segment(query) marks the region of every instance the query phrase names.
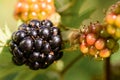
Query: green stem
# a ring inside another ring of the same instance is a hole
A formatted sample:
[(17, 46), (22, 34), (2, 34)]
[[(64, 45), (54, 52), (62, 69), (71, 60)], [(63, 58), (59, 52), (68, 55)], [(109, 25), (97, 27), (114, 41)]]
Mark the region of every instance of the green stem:
[(64, 75), (60, 74), (60, 79), (58, 80), (64, 80)]
[(105, 80), (110, 80), (111, 72), (111, 68), (110, 61), (110, 57), (106, 59), (105, 62)]
[(83, 57), (83, 55), (79, 54), (81, 55), (79, 55), (72, 60), (62, 71), (61, 74), (62, 76), (74, 65), (77, 61)]
[(61, 22), (59, 25), (61, 29), (65, 30), (66, 31), (71, 30), (70, 27), (68, 27), (64, 26)]

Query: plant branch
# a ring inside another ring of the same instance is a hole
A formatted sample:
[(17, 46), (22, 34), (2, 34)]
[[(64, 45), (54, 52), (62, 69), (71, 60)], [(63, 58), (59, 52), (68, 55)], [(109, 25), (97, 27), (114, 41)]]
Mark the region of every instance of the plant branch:
[(110, 80), (111, 72), (111, 68), (110, 61), (110, 57), (106, 59), (105, 62), (105, 80)]
[(61, 75), (64, 75), (75, 63), (83, 57), (83, 55), (79, 54), (81, 55), (79, 55), (72, 60), (66, 67), (62, 70)]
[(61, 28), (66, 31), (68, 30), (72, 30), (70, 28), (65, 26), (61, 23), (59, 24), (60, 28)]

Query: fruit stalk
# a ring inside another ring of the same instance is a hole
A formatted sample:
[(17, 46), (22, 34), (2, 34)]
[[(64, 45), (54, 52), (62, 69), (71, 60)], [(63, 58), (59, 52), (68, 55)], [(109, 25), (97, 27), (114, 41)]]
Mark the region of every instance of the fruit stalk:
[(110, 61), (110, 57), (109, 57), (105, 59), (105, 80), (110, 80), (111, 72), (111, 68)]

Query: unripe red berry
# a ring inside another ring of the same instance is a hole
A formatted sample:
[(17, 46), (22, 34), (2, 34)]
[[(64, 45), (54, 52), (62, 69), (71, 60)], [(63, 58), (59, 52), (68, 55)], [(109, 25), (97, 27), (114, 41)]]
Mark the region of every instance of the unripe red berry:
[(84, 40), (85, 42), (86, 35), (84, 34), (80, 34), (80, 42), (81, 44)]
[(89, 27), (92, 33), (99, 33), (101, 31), (102, 27), (102, 25), (98, 22), (94, 24), (91, 24)]
[(98, 39), (95, 43), (95, 45), (96, 49), (100, 50), (104, 48), (105, 47), (105, 43), (104, 39), (100, 39), (102, 38)]
[(86, 37), (86, 41), (88, 45), (93, 45), (95, 43), (96, 39), (96, 35), (92, 33), (89, 33)]

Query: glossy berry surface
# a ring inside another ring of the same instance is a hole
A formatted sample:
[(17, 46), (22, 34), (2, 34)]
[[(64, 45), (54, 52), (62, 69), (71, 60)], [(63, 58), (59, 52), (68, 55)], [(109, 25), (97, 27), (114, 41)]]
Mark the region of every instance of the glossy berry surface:
[(96, 58), (103, 58), (101, 59), (105, 58), (110, 57), (111, 54), (117, 51), (118, 51), (119, 46), (117, 45), (119, 45), (116, 39), (112, 37), (114, 36), (112, 35), (110, 35), (109, 32), (112, 34), (116, 33), (116, 36), (119, 36), (119, 30), (115, 32), (113, 28), (114, 28), (114, 27), (110, 25), (109, 27), (112, 27), (107, 29), (109, 30), (106, 29), (106, 25), (101, 24), (98, 22), (95, 23), (90, 23), (90, 25), (86, 26), (82, 29), (80, 33), (81, 33), (79, 38), (80, 50), (84, 55), (89, 55)]
[(98, 39), (95, 43), (95, 47), (99, 50), (103, 49), (105, 47), (105, 43), (104, 39)]
[(104, 49), (100, 51), (99, 56), (103, 58), (106, 58), (110, 56), (111, 55), (111, 51), (108, 49)]
[(108, 33), (114, 37), (112, 38), (119, 39), (120, 39), (120, 6), (119, 8), (120, 4), (120, 1), (118, 1), (118, 2), (109, 7), (106, 13), (105, 20), (106, 26), (107, 24), (106, 28)]
[(95, 43), (96, 39), (96, 35), (92, 33), (89, 33), (86, 37), (86, 41), (88, 45), (93, 45)]
[[(16, 20), (20, 19), (26, 22), (27, 21), (34, 19), (38, 19), (42, 20), (47, 19), (52, 16), (53, 13), (54, 15), (55, 11), (54, 0), (18, 0), (18, 1), (15, 6), (14, 15), (15, 19), (18, 19)], [(52, 25), (48, 23), (47, 25)]]
[(44, 69), (51, 65), (54, 61), (58, 60), (63, 56), (63, 52), (61, 51), (62, 47), (62, 41), (60, 31), (56, 26), (55, 28), (50, 20), (45, 20), (41, 21), (37, 20), (32, 20), (26, 24), (22, 24), (18, 27), (18, 31), (14, 32), (12, 36), (12, 39), (9, 44), (10, 46), (10, 52), (11, 52), (13, 56), (12, 60), (14, 64), (19, 65), (19, 66), (25, 64), (31, 69), (36, 70), (40, 69)]

